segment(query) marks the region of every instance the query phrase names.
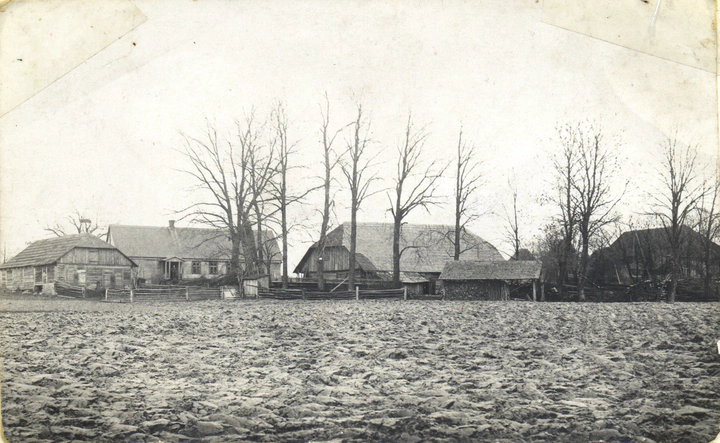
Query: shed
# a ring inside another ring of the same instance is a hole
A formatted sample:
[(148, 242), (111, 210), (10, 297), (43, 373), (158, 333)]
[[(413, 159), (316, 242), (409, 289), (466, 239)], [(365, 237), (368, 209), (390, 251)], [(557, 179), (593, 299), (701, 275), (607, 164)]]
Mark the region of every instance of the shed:
[(458, 299), (506, 300), (510, 298), (511, 293), (522, 287), (531, 287), (533, 300), (537, 299), (538, 288), (542, 279), (542, 261), (468, 261), (452, 261), (447, 263), (439, 278), (441, 280), (446, 298)]
[(265, 289), (269, 288), (270, 278), (270, 274), (262, 274), (260, 275), (255, 275), (247, 276), (243, 277), (243, 295), (246, 297), (257, 297), (259, 291), (261, 287)]

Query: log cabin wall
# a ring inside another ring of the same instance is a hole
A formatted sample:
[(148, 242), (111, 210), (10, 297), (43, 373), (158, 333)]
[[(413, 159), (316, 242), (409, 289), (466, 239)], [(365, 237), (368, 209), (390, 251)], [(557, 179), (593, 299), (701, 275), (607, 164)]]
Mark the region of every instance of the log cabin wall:
[(3, 279), (5, 287), (11, 290), (33, 290), (35, 282), (35, 273), (34, 268), (30, 266), (22, 267), (7, 269), (3, 270), (4, 279)]
[[(73, 285), (83, 285), (94, 288), (98, 287), (119, 288), (133, 285), (133, 274), (132, 269), (127, 266), (102, 265), (64, 264), (58, 264), (55, 271), (55, 279)], [(81, 271), (85, 273), (84, 282), (80, 276)]]

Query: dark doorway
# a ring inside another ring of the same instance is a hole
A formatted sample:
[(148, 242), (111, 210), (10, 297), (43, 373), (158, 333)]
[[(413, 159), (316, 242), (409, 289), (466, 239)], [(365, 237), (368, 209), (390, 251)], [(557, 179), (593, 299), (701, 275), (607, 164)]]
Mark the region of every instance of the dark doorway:
[(177, 283), (179, 278), (179, 263), (177, 262), (171, 262), (170, 265), (170, 280), (175, 283)]

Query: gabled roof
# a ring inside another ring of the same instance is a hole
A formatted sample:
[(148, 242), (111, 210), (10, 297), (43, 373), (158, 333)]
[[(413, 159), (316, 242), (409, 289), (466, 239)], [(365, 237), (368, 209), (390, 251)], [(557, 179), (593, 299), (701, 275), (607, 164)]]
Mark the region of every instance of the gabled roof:
[[(627, 231), (622, 233), (618, 238), (610, 247), (615, 248), (626, 247), (638, 243), (645, 245), (652, 245), (657, 248), (664, 249), (669, 247), (668, 235), (664, 226), (657, 228), (653, 228)], [(681, 234), (681, 239), (683, 246), (691, 245), (699, 249), (704, 244), (705, 240), (704, 236), (691, 228), (683, 225), (680, 230)], [(720, 250), (720, 245), (712, 243), (711, 248), (715, 251)]]
[[(610, 246), (598, 250), (593, 253), (593, 260), (609, 259), (614, 260), (623, 260), (638, 254), (658, 259), (670, 253), (668, 235), (664, 227), (635, 230), (623, 232)], [(704, 252), (705, 238), (702, 234), (684, 225), (681, 229), (681, 248), (683, 255), (701, 257)], [(720, 256), (720, 245), (710, 241), (710, 251), (713, 256)]]
[[(447, 225), (435, 225), (403, 224), (401, 232), (401, 250), (405, 249), (401, 257), (401, 272), (420, 272), (437, 273), (441, 272), (447, 261), (453, 259), (454, 249), (451, 240), (454, 227)], [(356, 257), (358, 266), (367, 271), (393, 271), (393, 223), (357, 223)], [(461, 249), (468, 249), (461, 253), (461, 259), (476, 260), (503, 260), (502, 256), (492, 244), (465, 230), (461, 238)], [(350, 223), (343, 223), (328, 234), (326, 247), (344, 247), (350, 250)], [(313, 249), (317, 247), (317, 243), (310, 247), (293, 272), (301, 273), (305, 263), (310, 257)]]
[(115, 247), (97, 237), (90, 234), (75, 234), (35, 241), (14, 257), (4, 264), (0, 265), (0, 269), (30, 266), (39, 266), (51, 264), (56, 262), (63, 256), (74, 248), (115, 249)]
[(528, 280), (539, 279), (541, 275), (542, 265), (541, 261), (495, 261), (491, 262), (485, 261), (478, 261), (463, 260), (459, 261), (451, 261), (447, 263), (439, 278), (441, 280)]
[[(109, 241), (130, 257), (156, 258), (161, 259), (176, 257), (184, 259), (207, 259), (230, 260), (232, 245), (226, 231), (217, 229), (186, 227), (162, 227), (119, 225), (110, 225), (108, 232)], [(274, 233), (270, 231), (264, 231), (263, 236), (272, 256), (274, 261), (279, 261), (280, 253)]]

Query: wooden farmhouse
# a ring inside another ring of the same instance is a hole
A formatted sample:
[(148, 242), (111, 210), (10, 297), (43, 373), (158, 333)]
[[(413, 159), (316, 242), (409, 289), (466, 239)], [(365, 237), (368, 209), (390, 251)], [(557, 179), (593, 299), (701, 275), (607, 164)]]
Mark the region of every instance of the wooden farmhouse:
[[(118, 225), (109, 225), (108, 242), (122, 251), (138, 264), (138, 278), (141, 283), (177, 282), (204, 278), (211, 279), (225, 275), (228, 271), (231, 254), (231, 243), (226, 231), (215, 229), (183, 227), (176, 227), (173, 220), (165, 227)], [(273, 233), (266, 231), (264, 245), (271, 278), (278, 279), (280, 275), (281, 255)]]
[[(451, 241), (454, 227), (445, 225), (430, 225), (406, 224), (402, 226), (400, 247), (403, 251), (400, 263), (401, 281), (411, 294), (436, 293), (435, 283), (447, 261), (453, 259), (454, 249)], [(392, 282), (393, 262), (393, 223), (357, 223), (357, 229), (355, 281), (363, 287)], [(319, 257), (317, 251), (317, 243), (310, 247), (294, 270), (295, 274), (302, 274), (308, 281), (317, 278), (318, 260), (322, 257), (325, 278), (329, 285), (342, 284), (349, 276), (350, 223), (343, 223), (328, 234), (326, 246), (323, 256)], [(488, 260), (504, 260), (494, 246), (472, 233), (465, 231), (461, 238), (461, 259)]]
[[(598, 250), (591, 256), (591, 277), (597, 284), (620, 284), (627, 285), (647, 280), (661, 280), (670, 273), (670, 260), (671, 252), (667, 234), (664, 228), (653, 228), (623, 232), (609, 247)], [(680, 265), (682, 276), (692, 278), (702, 277), (705, 273), (705, 260), (706, 246), (708, 246), (710, 270), (711, 275), (720, 275), (720, 246), (712, 241), (708, 243), (701, 234), (688, 227), (682, 227), (681, 232), (681, 250)]]
[(524, 298), (525, 291), (521, 292), (521, 289), (530, 287), (533, 301), (537, 299), (539, 291), (542, 291), (542, 263), (538, 261), (476, 261), (452, 261), (448, 262), (439, 278), (442, 282), (445, 298), (452, 299), (507, 300), (511, 298)]
[(97, 288), (110, 288), (130, 286), (133, 282), (133, 270), (137, 265), (128, 257), (112, 245), (90, 234), (76, 234), (37, 241), (31, 244), (16, 256), (0, 266), (0, 284), (10, 289), (32, 290), (36, 292), (54, 293), (54, 282), (57, 281), (69, 284)]

